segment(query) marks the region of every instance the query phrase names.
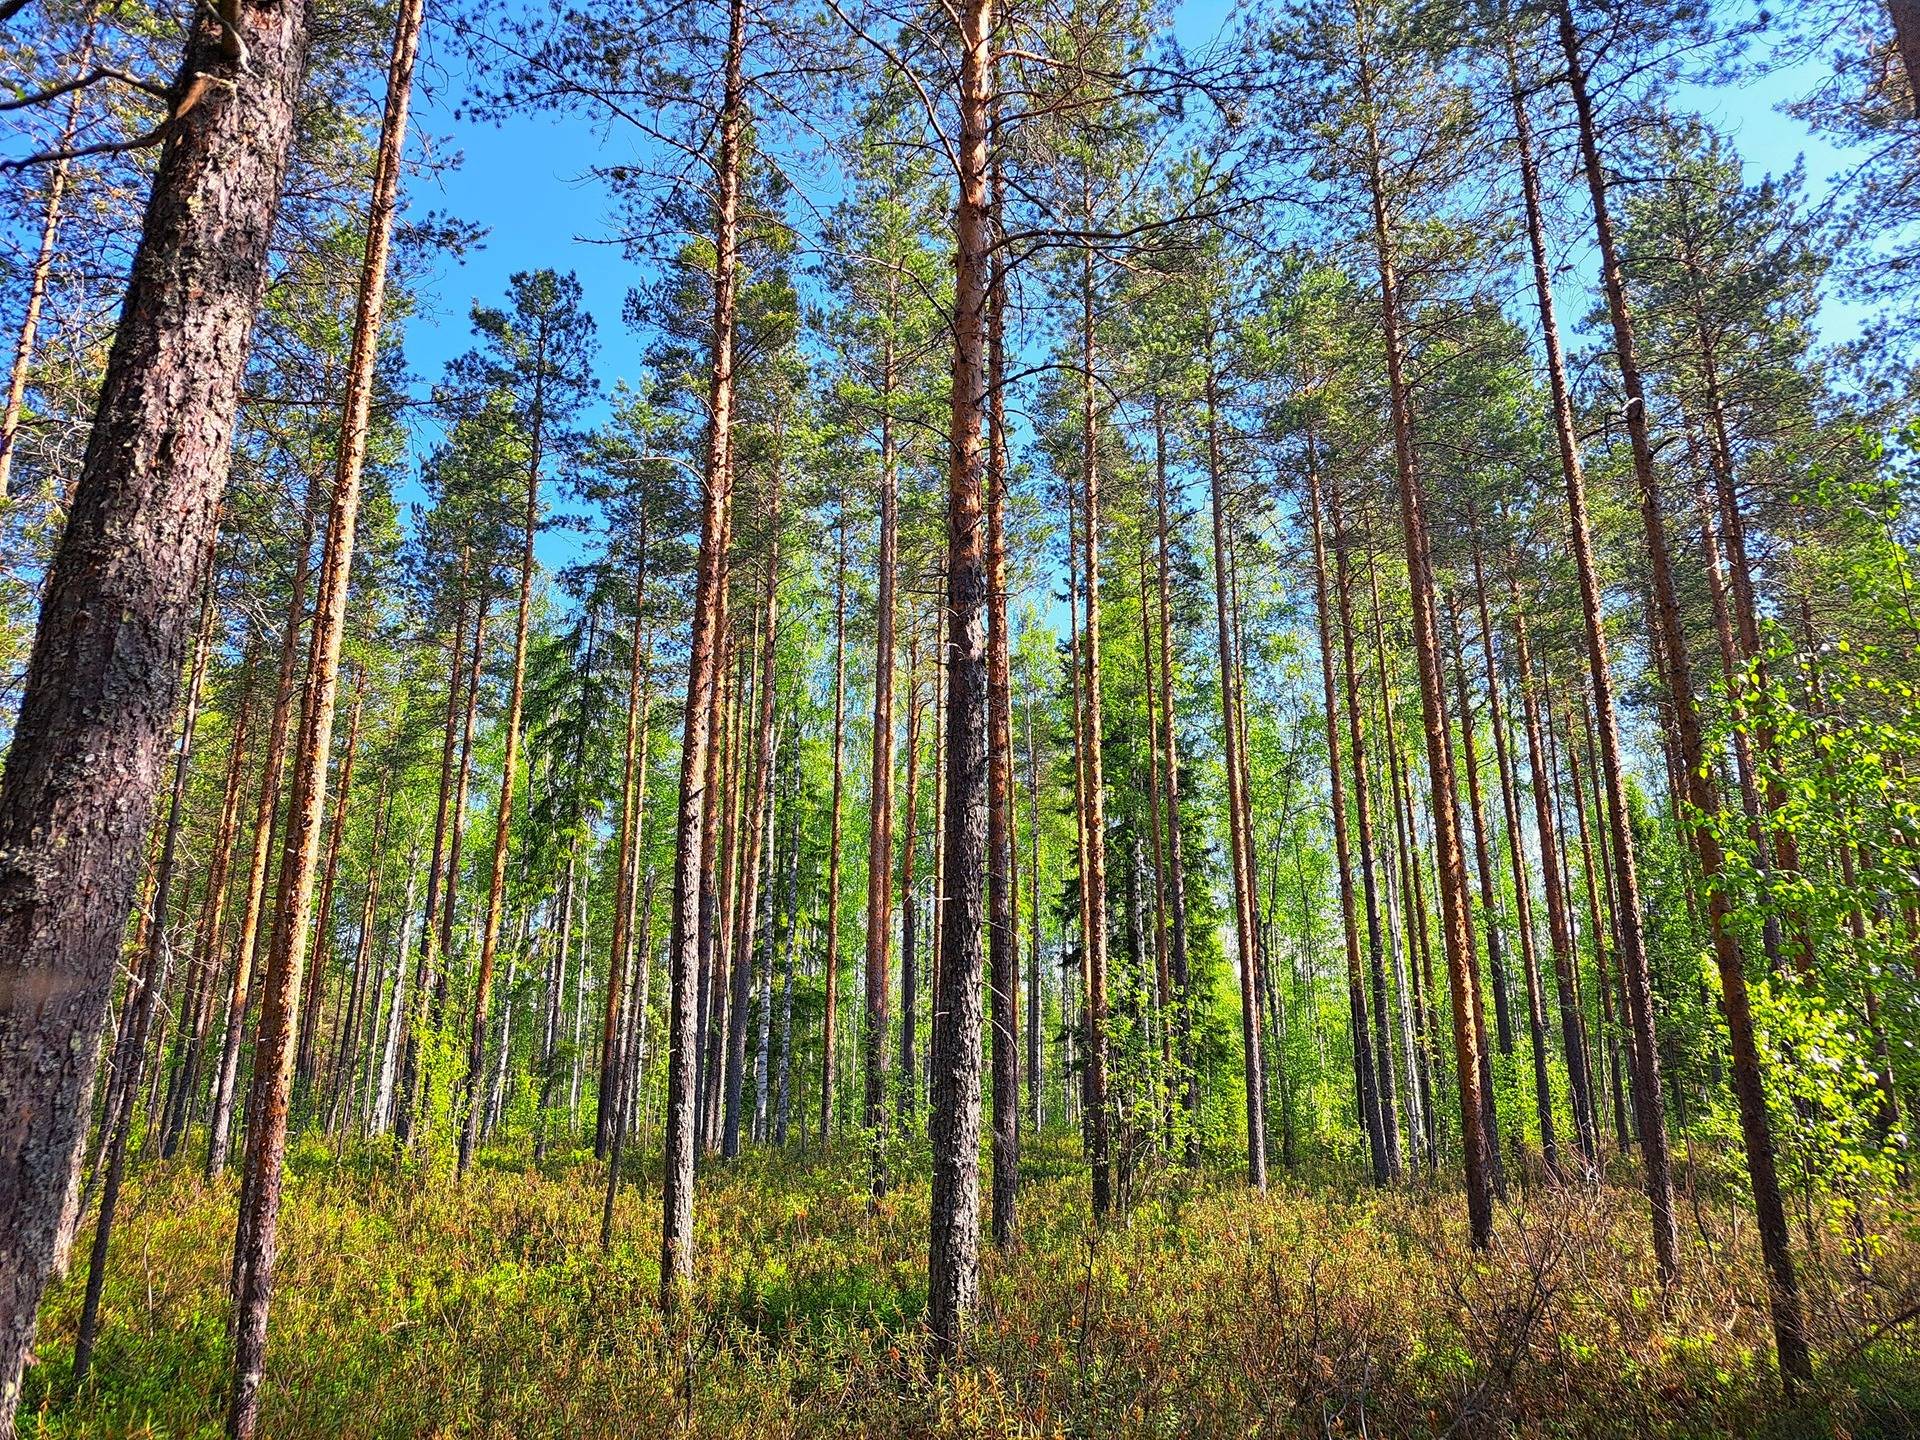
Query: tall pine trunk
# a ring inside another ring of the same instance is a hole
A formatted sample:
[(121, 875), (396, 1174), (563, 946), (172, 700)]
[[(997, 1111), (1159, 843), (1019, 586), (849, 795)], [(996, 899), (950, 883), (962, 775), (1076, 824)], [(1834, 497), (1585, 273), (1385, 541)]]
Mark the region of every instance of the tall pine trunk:
[[(1558, 27), (1568, 83), (1576, 109), (1582, 158), (1593, 209), (1602, 275), (1622, 388), (1661, 645), (1666, 661), (1671, 716), (1679, 745), (1683, 785), (1694, 812), (1694, 844), (1708, 892), (1708, 918), (1729, 1032), (1733, 1077), (1769, 1290), (1778, 1364), (1789, 1393), (1812, 1382), (1812, 1365), (1780, 1187), (1744, 965), (1719, 877), (1723, 855), (1710, 818), (1718, 811), (1707, 764), (1673, 577), (1630, 308), (1616, 248), (1585, 63), (1569, 0), (1559, 0)], [(1650, 1070), (1653, 1052), (1650, 1035), (1646, 1058)]]
[(1395, 467), (1412, 607), (1413, 645), (1421, 692), (1444, 939), (1451, 994), (1470, 1234), (1476, 1248), (1491, 1243), (1492, 1216), (1487, 1135), (1483, 1124), (1480, 1046), (1473, 1011), (1477, 989), (1473, 974), (1475, 952), (1452, 752), (1441, 670), (1433, 566), (1426, 517), (1426, 497), (1417, 466), (1410, 399), (1404, 369), (1405, 357), (1394, 241), (1372, 113), (1372, 70), (1363, 38), (1360, 73), (1362, 102), (1369, 110), (1369, 179), (1394, 438)]
[(298, 656), (320, 485), (309, 477), (305, 521), (295, 554), (286, 616), (282, 628), (274, 707), (265, 740), (265, 758), (256, 809), (245, 903), (235, 946), (220, 1065), (214, 1079), (206, 1176), (211, 1182), (225, 1169), (228, 1158), (242, 1044), (250, 1005), (273, 837), (277, 827)]
[(1662, 1277), (1671, 1280), (1677, 1269), (1678, 1238), (1649, 969), (1642, 922), (1637, 863), (1628, 806), (1602, 596), (1570, 390), (1559, 332), (1530, 120), (1510, 39), (1507, 54), (1535, 295), (1543, 333), (1556, 438), (1568, 513), (1568, 532), (1578, 580), (1600, 768), (1598, 782), (1605, 792), (1604, 822), (1614, 900), (1614, 920), (1633, 1071), (1632, 1097), (1643, 1150), (1643, 1166), (1655, 1253)]
[(835, 572), (835, 672), (830, 825), (820, 1080), (820, 1137), (823, 1147), (832, 1137), (835, 1117), (838, 1052), (838, 1007), (840, 956), (840, 890), (842, 869), (843, 797), (845, 765), (847, 544), (846, 515), (843, 496), (838, 518)]
[(955, 1353), (977, 1302), (979, 1278), (979, 1141), (982, 1076), (982, 1006), (989, 794), (989, 685), (985, 625), (989, 586), (981, 511), (985, 461), (982, 440), (986, 406), (987, 290), (992, 231), (988, 200), (989, 125), (993, 88), (994, 0), (962, 0), (955, 13), (959, 52), (955, 277), (948, 469), (946, 716), (942, 967), (935, 1012), (941, 1035), (931, 1103), (933, 1166), (930, 1213), (928, 1323), (941, 1353)]
[(702, 899), (706, 867), (703, 840), (709, 814), (709, 763), (714, 721), (713, 704), (725, 568), (724, 557), (732, 476), (733, 345), (742, 133), (746, 118), (743, 63), (745, 0), (730, 0), (723, 101), (718, 126), (716, 245), (708, 436), (675, 834), (675, 860), (668, 969), (670, 1020), (661, 1263), (661, 1305), (671, 1313), (690, 1289), (693, 1274), (694, 1048), (703, 1038), (696, 1033)]
[(264, 1367), (268, 1307), (277, 1248), (277, 1227), (301, 985), (326, 800), (326, 784), (362, 477), (365, 463), (390, 245), (424, 0), (406, 0), (396, 22), (347, 377), (336, 473), (321, 566), (284, 845), (280, 894), (264, 987), (254, 1074), (261, 1103), (248, 1134), (247, 1185), (236, 1248), (241, 1280), (236, 1289), (234, 1384), (229, 1399), (228, 1430), (234, 1440), (250, 1440), (258, 1425), (259, 1389)]
[[(990, 708), (988, 853), (989, 873), (989, 982), (991, 994), (992, 1150), (991, 1234), (995, 1246), (1005, 1246), (1015, 1235), (1019, 1153), (1018, 908), (1011, 720), (1006, 521), (1009, 451), (1005, 405), (1005, 261), (997, 248), (991, 261), (987, 300), (988, 513), (986, 538), (988, 683)], [(992, 234), (998, 237), (1001, 196), (999, 165), (992, 164), (990, 180)]]
[(865, 1031), (863, 1119), (871, 1144), (870, 1187), (876, 1198), (886, 1189), (885, 1148), (891, 1084), (890, 1016), (893, 885), (893, 794), (895, 750), (894, 687), (897, 609), (898, 500), (891, 413), (893, 377), (892, 339), (889, 329), (883, 363), (875, 648), (869, 803), (865, 976)]

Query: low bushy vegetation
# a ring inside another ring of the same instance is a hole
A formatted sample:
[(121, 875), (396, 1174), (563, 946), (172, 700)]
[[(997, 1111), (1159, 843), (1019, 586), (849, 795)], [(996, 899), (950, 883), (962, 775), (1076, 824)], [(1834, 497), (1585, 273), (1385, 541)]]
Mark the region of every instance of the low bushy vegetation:
[[(928, 1186), (916, 1179), (869, 1209), (863, 1154), (855, 1140), (829, 1151), (758, 1152), (702, 1175), (697, 1305), (669, 1325), (657, 1307), (658, 1176), (635, 1173), (620, 1194), (612, 1249), (598, 1244), (604, 1169), (580, 1152), (531, 1168), (524, 1152), (489, 1152), (462, 1186), (380, 1150), (295, 1149), (289, 1180), (263, 1432), (280, 1440), (340, 1436), (1551, 1436), (1899, 1436), (1920, 1432), (1920, 1234), (1910, 1216), (1879, 1212), (1865, 1231), (1819, 1221), (1800, 1238), (1821, 1369), (1817, 1394), (1789, 1410), (1773, 1376), (1759, 1257), (1738, 1196), (1695, 1190), (1679, 1284), (1662, 1295), (1630, 1175), (1599, 1189), (1515, 1188), (1487, 1255), (1469, 1251), (1460, 1199), (1446, 1182), (1377, 1193), (1330, 1169), (1279, 1178), (1264, 1198), (1225, 1172), (1136, 1175), (1124, 1216), (1102, 1231), (1090, 1226), (1076, 1137), (1050, 1135), (1029, 1146), (1019, 1245), (987, 1256), (982, 1319), (965, 1364), (935, 1368), (922, 1338)], [(50, 1299), (20, 1421), (23, 1435), (181, 1437), (219, 1432), (229, 1369), (226, 1292), (235, 1197), (185, 1161), (146, 1167), (132, 1186), (108, 1281), (104, 1338), (92, 1377), (76, 1396), (67, 1383), (82, 1282), (72, 1277)]]

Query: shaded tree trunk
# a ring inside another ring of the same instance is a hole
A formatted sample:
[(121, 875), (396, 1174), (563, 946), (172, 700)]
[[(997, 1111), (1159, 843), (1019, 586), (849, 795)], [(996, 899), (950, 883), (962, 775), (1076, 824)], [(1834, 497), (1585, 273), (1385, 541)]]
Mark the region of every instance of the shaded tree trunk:
[(1263, 1192), (1267, 1183), (1264, 1108), (1264, 1086), (1257, 994), (1257, 923), (1244, 789), (1243, 738), (1238, 690), (1237, 653), (1228, 600), (1230, 557), (1227, 535), (1227, 495), (1218, 424), (1213, 356), (1210, 347), (1207, 357), (1206, 397), (1207, 463), (1210, 478), (1222, 718), (1228, 777), (1228, 810), (1240, 977), (1249, 1183)]
[(1328, 599), (1326, 549), (1322, 515), (1321, 481), (1314, 438), (1308, 434), (1308, 507), (1313, 539), (1316, 607), (1320, 643), (1324, 712), (1336, 861), (1346, 962), (1349, 1015), (1354, 1044), (1355, 1098), (1362, 1129), (1367, 1133), (1375, 1183), (1385, 1183), (1384, 1150), (1366, 1014), (1365, 985), (1361, 956), (1340, 738), (1339, 707), (1335, 674), (1333, 618)]

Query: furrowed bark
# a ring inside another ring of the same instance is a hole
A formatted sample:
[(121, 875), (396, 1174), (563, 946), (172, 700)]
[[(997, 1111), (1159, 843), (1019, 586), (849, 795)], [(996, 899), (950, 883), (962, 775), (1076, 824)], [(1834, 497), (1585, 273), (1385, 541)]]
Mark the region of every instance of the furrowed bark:
[(171, 98), (171, 114), (70, 514), (48, 581), (0, 797), (0, 1214), (10, 1217), (0, 1244), (0, 1433), (10, 1429), (71, 1166), (90, 1112), (97, 1049), (181, 679), (193, 584), (223, 485), (250, 329), (266, 283), (266, 261), (305, 56), (308, 14), (302, 0), (232, 6), (231, 32), (208, 13), (196, 17)]
[(985, 628), (988, 582), (981, 507), (985, 465), (982, 436), (986, 408), (987, 282), (992, 235), (987, 181), (992, 93), (993, 0), (964, 0), (957, 12), (959, 114), (953, 352), (948, 466), (946, 803), (943, 890), (945, 897), (943, 959), (936, 1013), (942, 1034), (932, 1100), (933, 1167), (930, 1220), (928, 1321), (937, 1349), (948, 1356), (958, 1351), (977, 1301), (979, 1277), (979, 1151), (985, 873), (987, 869), (989, 694)]

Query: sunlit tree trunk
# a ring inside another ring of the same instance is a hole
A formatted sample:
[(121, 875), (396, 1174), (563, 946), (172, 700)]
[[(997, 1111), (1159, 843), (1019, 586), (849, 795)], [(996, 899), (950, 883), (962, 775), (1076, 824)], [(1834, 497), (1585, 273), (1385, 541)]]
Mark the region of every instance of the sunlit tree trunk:
[(916, 1028), (919, 1002), (920, 938), (920, 913), (916, 885), (919, 803), (919, 759), (922, 719), (917, 642), (910, 638), (908, 669), (908, 713), (905, 754), (904, 822), (900, 867), (901, 936), (900, 1023), (895, 1127), (904, 1134), (910, 1127), (915, 1113), (919, 1078)]
[(326, 859), (314, 912), (316, 930), (314, 954), (308, 967), (302, 996), (295, 1069), (296, 1095), (309, 1095), (316, 1077), (321, 1013), (324, 1000), (327, 961), (332, 941), (330, 918), (347, 813), (358, 754), (366, 674), (362, 667), (355, 682), (332, 819), (326, 844)]
[[(403, 1145), (411, 1140), (412, 1094), (417, 1063), (418, 1033), (432, 985), (433, 954), (438, 937), (437, 916), (442, 886), (442, 864), (448, 837), (456, 756), (459, 740), (465, 668), (463, 662), (471, 555), (462, 547), (456, 604), (449, 635), (450, 651), (447, 697), (437, 800), (422, 927), (416, 994), (417, 1019), (408, 1028), (397, 1078), (398, 1096), (393, 1122)], [(395, 1032), (398, 1036), (398, 1017), (405, 1012), (396, 1012)], [(396, 990), (395, 1005), (401, 999)]]
[[(1710, 819), (1718, 810), (1706, 761), (1672, 571), (1631, 314), (1615, 242), (1586, 69), (1569, 0), (1559, 0), (1558, 25), (1568, 84), (1578, 117), (1581, 152), (1594, 213), (1601, 271), (1619, 370), (1655, 605), (1687, 798), (1693, 809), (1695, 846), (1708, 892), (1708, 919), (1728, 1025), (1734, 1082), (1763, 1255), (1768, 1270), (1770, 1304), (1781, 1379), (1791, 1393), (1812, 1382), (1812, 1366), (1781, 1192), (1744, 967), (1720, 877), (1723, 856)], [(1649, 1037), (1648, 1071), (1653, 1055)]]
[[(737, 1158), (740, 1149), (748, 1000), (755, 947), (754, 934), (763, 859), (769, 859), (776, 846), (772, 831), (776, 729), (776, 664), (779, 629), (779, 597), (781, 477), (777, 458), (771, 472), (771, 492), (766, 498), (771, 535), (765, 559), (766, 575), (758, 627), (760, 641), (757, 718), (751, 789), (739, 872), (738, 912), (733, 939), (733, 990), (729, 1029), (722, 1153), (726, 1159)], [(765, 1045), (758, 1052), (764, 1070)]]
[(200, 577), (201, 613), (174, 762), (174, 778), (158, 858), (147, 931), (123, 997), (123, 1022), (100, 1124), (105, 1151), (97, 1165), (103, 1175), (83, 1306), (74, 1350), (73, 1383), (77, 1386), (86, 1379), (97, 1334), (100, 1304), (109, 1246), (130, 1138), (147, 1036), (152, 1026), (171, 951), (170, 913), (193, 746), (217, 613), (213, 576), (218, 534), (209, 537)]
[(1474, 1022), (1474, 946), (1450, 736), (1441, 673), (1433, 567), (1426, 517), (1426, 498), (1416, 462), (1411, 407), (1406, 380), (1395, 247), (1374, 127), (1371, 62), (1363, 46), (1360, 71), (1362, 104), (1368, 109), (1369, 186), (1379, 273), (1397, 479), (1411, 599), (1413, 640), (1426, 736), (1444, 940), (1451, 992), (1470, 1234), (1476, 1248), (1491, 1243), (1492, 1216), (1478, 1039)]
[(232, 728), (220, 815), (209, 853), (207, 882), (195, 939), (194, 972), (199, 990), (190, 1018), (180, 1029), (180, 1049), (169, 1105), (161, 1130), (160, 1158), (171, 1158), (186, 1135), (195, 1105), (216, 987), (220, 936), (224, 926), (230, 873), (236, 845), (257, 666), (256, 642), (250, 640), (240, 666), (239, 693), (232, 706)]
[(1100, 547), (1100, 469), (1097, 452), (1097, 410), (1095, 398), (1094, 269), (1092, 249), (1083, 250), (1081, 281), (1081, 543), (1083, 548), (1082, 637), (1083, 701), (1079, 742), (1085, 751), (1083, 803), (1087, 835), (1086, 904), (1087, 998), (1086, 1055), (1093, 1215), (1103, 1220), (1111, 1209), (1112, 1196), (1108, 1083), (1109, 1042), (1107, 1033), (1109, 924), (1106, 889), (1105, 786), (1102, 746), (1104, 731), (1101, 646)]
[(294, 679), (310, 572), (312, 540), (321, 485), (310, 477), (303, 530), (295, 551), (287, 610), (282, 629), (274, 708), (265, 738), (264, 768), (257, 801), (245, 903), (235, 946), (222, 1049), (211, 1106), (209, 1149), (205, 1172), (210, 1182), (226, 1168), (231, 1140), (233, 1103), (238, 1082), (241, 1050), (251, 999), (273, 836), (276, 829), (295, 689)]
[(481, 950), (477, 968), (464, 1091), (465, 1115), (457, 1156), (457, 1174), (465, 1175), (479, 1140), (482, 1119), (485, 1048), (493, 977), (498, 951), (522, 737), (526, 661), (529, 639), (539, 517), (539, 489), (544, 453), (546, 357), (543, 344), (534, 352), (535, 377), (525, 495), (519, 589), (501, 774), (486, 909), (481, 932)]
[[(39, 321), (51, 280), (64, 204), (71, 174), (71, 160), (63, 156), (49, 166), (41, 212), (40, 236), (34, 261), (28, 273), (28, 289), (10, 368), (4, 410), (0, 410), (0, 502), (10, 498), (14, 451), (35, 353)], [(71, 92), (53, 150), (57, 153), (71, 150), (82, 116), (82, 106), (89, 87), (82, 85)], [(86, 76), (94, 63), (96, 8), (89, 4), (81, 44), (73, 60), (73, 73)]]
[(1643, 1172), (1649, 1200), (1653, 1243), (1661, 1275), (1669, 1280), (1676, 1273), (1678, 1238), (1658, 1055), (1653, 1024), (1650, 973), (1645, 946), (1636, 859), (1631, 829), (1601, 592), (1569, 386), (1559, 334), (1530, 121), (1511, 44), (1507, 53), (1535, 294), (1542, 327), (1554, 421), (1568, 511), (1568, 533), (1578, 579), (1602, 783), (1615, 924), (1634, 1075), (1632, 1093), (1643, 1150)]
[[(991, 1233), (994, 1245), (1005, 1246), (1016, 1234), (1019, 1155), (1018, 908), (1011, 715), (1006, 526), (1009, 448), (1005, 407), (1004, 260), (997, 248), (990, 263), (987, 299), (987, 408), (988, 412), (986, 576), (987, 590), (987, 654), (990, 715), (988, 849), (989, 873), (988, 967), (991, 996), (992, 1182)], [(991, 168), (992, 233), (998, 234), (1001, 201), (999, 166)]]
[(635, 563), (634, 626), (632, 637), (621, 779), (621, 819), (617, 851), (617, 882), (610, 940), (607, 986), (601, 1026), (601, 1056), (595, 1139), (596, 1159), (608, 1155), (616, 1109), (615, 1088), (624, 1070), (619, 1063), (618, 1004), (626, 989), (626, 961), (631, 939), (634, 894), (630, 879), (642, 841), (636, 822), (645, 760), (641, 718), (646, 680), (647, 646), (641, 637), (647, 628), (646, 607), (648, 536), (642, 529)]
[(941, 1354), (957, 1352), (977, 1301), (979, 1277), (979, 1145), (982, 1057), (981, 1053), (989, 793), (989, 676), (985, 628), (989, 584), (982, 507), (986, 462), (981, 435), (986, 418), (987, 295), (992, 227), (988, 199), (989, 127), (993, 90), (994, 0), (964, 0), (955, 10), (958, 50), (957, 190), (948, 479), (945, 776), (942, 967), (935, 1011), (940, 1038), (931, 1099), (933, 1166), (931, 1194), (928, 1324)]
[(733, 342), (742, 131), (746, 118), (743, 67), (745, 0), (730, 0), (723, 101), (718, 123), (717, 203), (711, 377), (704, 491), (683, 734), (668, 965), (670, 1021), (660, 1284), (662, 1307), (672, 1313), (691, 1290), (693, 1270), (694, 1052), (702, 1037), (696, 1032), (698, 971), (701, 959), (702, 899), (714, 715), (712, 700), (717, 669), (728, 508), (732, 485)]
[(424, 0), (405, 0), (396, 20), (348, 368), (334, 485), (319, 576), (284, 845), (277, 911), (265, 980), (254, 1072), (259, 1103), (248, 1134), (247, 1177), (236, 1247), (234, 1384), (229, 1398), (228, 1429), (234, 1440), (249, 1440), (257, 1430), (270, 1296), (277, 1250), (277, 1229), (300, 996), (326, 797), (326, 785), (363, 471), (365, 465), (389, 255)]
[(869, 802), (865, 980), (866, 991), (863, 1124), (871, 1135), (871, 1193), (877, 1197), (886, 1189), (885, 1150), (891, 1083), (890, 1019), (893, 870), (894, 684), (897, 609), (897, 475), (894, 457), (891, 408), (893, 374), (891, 333), (889, 329), (882, 381), (876, 631)]

